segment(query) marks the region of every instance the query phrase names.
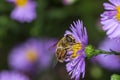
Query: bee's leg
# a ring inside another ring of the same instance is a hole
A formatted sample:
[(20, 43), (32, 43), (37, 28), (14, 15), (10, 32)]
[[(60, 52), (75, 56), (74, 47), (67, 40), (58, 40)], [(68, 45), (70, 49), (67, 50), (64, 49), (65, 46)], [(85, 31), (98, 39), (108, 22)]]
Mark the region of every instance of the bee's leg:
[(67, 50), (63, 50), (62, 58), (65, 58), (67, 54)]
[(63, 62), (65, 59), (67, 51), (64, 49), (61, 48), (57, 49), (56, 53), (58, 61)]
[(61, 48), (58, 48), (56, 51), (57, 60), (58, 59), (62, 58), (61, 57), (60, 54), (61, 56)]
[(65, 50), (71, 50), (72, 48), (70, 45), (69, 47), (65, 47)]

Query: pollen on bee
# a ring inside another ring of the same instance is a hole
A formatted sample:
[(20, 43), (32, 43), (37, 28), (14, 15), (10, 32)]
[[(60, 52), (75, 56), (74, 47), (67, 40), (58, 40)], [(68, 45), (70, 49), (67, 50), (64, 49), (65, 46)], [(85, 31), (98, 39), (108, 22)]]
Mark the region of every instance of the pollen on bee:
[(72, 51), (73, 49), (72, 58), (78, 57), (77, 56), (80, 54), (77, 54), (78, 51), (82, 49), (82, 44), (81, 43), (77, 43), (73, 45), (72, 48), (73, 48)]

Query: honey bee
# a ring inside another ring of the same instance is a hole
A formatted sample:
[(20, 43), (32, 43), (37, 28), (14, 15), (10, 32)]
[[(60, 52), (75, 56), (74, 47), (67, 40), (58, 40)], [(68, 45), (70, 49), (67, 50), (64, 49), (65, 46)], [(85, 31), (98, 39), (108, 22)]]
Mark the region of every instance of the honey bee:
[(57, 43), (56, 54), (57, 60), (60, 62), (64, 62), (65, 59), (69, 57), (69, 55), (67, 55), (68, 49), (69, 51), (72, 47), (72, 45), (76, 43), (75, 40), (72, 36), (72, 35), (69, 34), (65, 36)]

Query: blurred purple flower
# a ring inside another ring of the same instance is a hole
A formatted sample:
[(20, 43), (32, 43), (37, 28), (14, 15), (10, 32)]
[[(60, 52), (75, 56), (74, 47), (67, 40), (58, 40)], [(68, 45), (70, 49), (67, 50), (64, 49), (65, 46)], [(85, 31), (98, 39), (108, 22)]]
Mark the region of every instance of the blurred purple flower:
[(11, 18), (21, 22), (21, 23), (26, 22), (30, 22), (36, 18), (36, 5), (35, 1), (31, 0), (8, 0), (6, 1), (11, 2), (15, 4), (16, 6), (14, 10), (13, 10), (11, 14)]
[(53, 50), (49, 50), (50, 45), (51, 45), (57, 40), (53, 39), (45, 39), (41, 40), (43, 39), (39, 40), (35, 39), (31, 39), (29, 40), (24, 44), (18, 46), (13, 49), (10, 54), (8, 59), (9, 63), (9, 64), (11, 67), (12, 68), (18, 70), (25, 71), (30, 72), (28, 71), (33, 71), (35, 69), (39, 67), (41, 69), (43, 69), (48, 68), (52, 59), (54, 51), (54, 48)]
[(103, 26), (103, 30), (106, 31), (106, 35), (107, 34), (109, 38), (116, 38), (116, 39), (120, 38), (120, 31), (119, 33), (120, 29), (120, 0), (108, 0), (112, 3), (111, 4), (109, 3), (105, 3), (103, 4), (106, 11), (105, 10), (103, 14), (101, 14), (101, 23)]
[[(107, 69), (112, 70), (120, 70), (120, 56), (116, 55), (111, 55), (101, 54), (97, 56), (92, 59), (94, 60), (99, 63), (99, 64)], [(113, 39), (109, 39), (107, 38), (101, 43), (99, 48), (106, 51), (110, 51), (110, 49), (117, 52), (120, 52), (120, 42)]]
[(84, 78), (85, 72), (85, 59), (84, 61), (85, 57), (85, 53), (84, 49), (86, 46), (88, 42), (88, 38), (87, 34), (86, 29), (87, 28), (83, 27), (83, 23), (78, 20), (76, 23), (75, 21), (73, 26), (72, 24), (70, 28), (71, 30), (72, 31), (66, 30), (64, 37), (65, 36), (69, 34), (71, 34), (77, 43), (71, 47), (73, 47), (73, 48), (72, 52), (70, 49), (70, 52), (69, 50), (67, 54), (71, 56), (65, 60), (67, 62), (66, 66), (67, 70), (69, 73), (70, 76), (71, 74), (71, 78), (75, 78), (75, 80), (79, 80), (81, 74), (83, 79)]
[(50, 65), (52, 61), (53, 55), (54, 57), (55, 49), (56, 46), (52, 46), (57, 42), (57, 39), (42, 39), (41, 41), (40, 39), (40, 44), (41, 48), (40, 51), (40, 55), (39, 60), (38, 60), (41, 68), (44, 69), (48, 68)]
[(0, 80), (28, 80), (30, 79), (26, 76), (20, 73), (12, 71), (4, 71), (0, 72)]
[(63, 4), (65, 5), (69, 5), (74, 3), (76, 0), (63, 0)]

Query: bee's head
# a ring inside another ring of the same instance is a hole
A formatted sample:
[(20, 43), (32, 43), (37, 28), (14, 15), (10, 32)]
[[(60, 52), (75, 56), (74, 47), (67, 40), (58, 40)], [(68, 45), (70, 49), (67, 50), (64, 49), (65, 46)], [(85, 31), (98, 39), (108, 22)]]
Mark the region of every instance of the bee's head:
[(75, 40), (72, 35), (68, 34), (67, 36), (66, 34), (66, 40), (67, 42), (72, 44), (75, 43)]

